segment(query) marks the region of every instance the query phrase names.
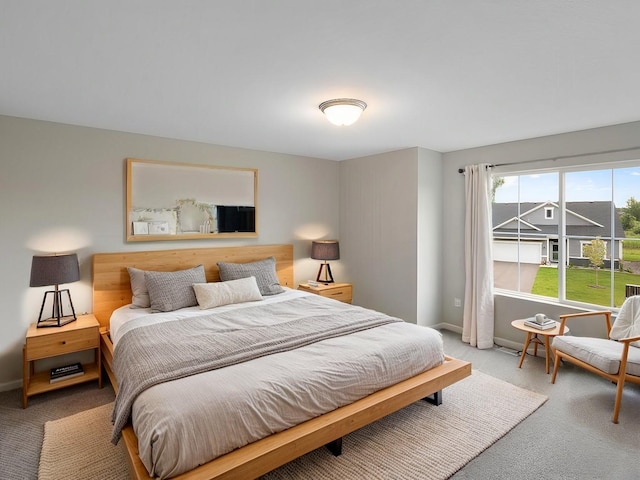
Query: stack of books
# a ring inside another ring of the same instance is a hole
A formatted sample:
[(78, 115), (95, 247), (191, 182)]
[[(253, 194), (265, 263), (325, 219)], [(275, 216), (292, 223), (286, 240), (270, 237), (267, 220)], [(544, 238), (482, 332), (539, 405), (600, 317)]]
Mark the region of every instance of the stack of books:
[(543, 323), (538, 323), (535, 318), (531, 318), (524, 321), (524, 323), (526, 326), (542, 330), (552, 329), (556, 326), (556, 322), (552, 319), (546, 317)]
[(83, 368), (80, 362), (78, 362), (73, 364), (65, 366), (53, 368), (50, 371), (50, 383), (53, 383), (71, 378), (83, 375), (84, 373)]

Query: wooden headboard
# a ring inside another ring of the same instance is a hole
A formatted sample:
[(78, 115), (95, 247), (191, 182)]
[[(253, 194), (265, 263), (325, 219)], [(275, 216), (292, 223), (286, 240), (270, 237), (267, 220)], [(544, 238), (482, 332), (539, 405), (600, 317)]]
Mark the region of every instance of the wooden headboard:
[(143, 270), (166, 271), (174, 271), (189, 268), (200, 264), (204, 265), (207, 282), (220, 281), (217, 262), (245, 263), (264, 259), (273, 256), (276, 260), (276, 269), (280, 284), (293, 288), (293, 245), (262, 245), (235, 247), (205, 248), (103, 253), (93, 254), (93, 312), (102, 327), (109, 328), (110, 315), (114, 310), (124, 305), (131, 303), (132, 295), (127, 267), (131, 266)]

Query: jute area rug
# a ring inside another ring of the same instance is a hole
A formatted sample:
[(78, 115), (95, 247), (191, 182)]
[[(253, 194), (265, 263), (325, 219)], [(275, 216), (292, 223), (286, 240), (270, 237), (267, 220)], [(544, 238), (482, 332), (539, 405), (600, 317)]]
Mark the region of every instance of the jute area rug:
[[(436, 406), (420, 401), (343, 438), (343, 455), (333, 457), (324, 447), (312, 452), (264, 476), (263, 480), (306, 479), (326, 480), (333, 479), (446, 479), (507, 433), (544, 403), (548, 397), (518, 387), (475, 370), (471, 376), (445, 389), (442, 405)], [(39, 468), (39, 480), (80, 479), (120, 480), (128, 478), (129, 474), (123, 443), (113, 446), (110, 442), (112, 403), (46, 424)]]

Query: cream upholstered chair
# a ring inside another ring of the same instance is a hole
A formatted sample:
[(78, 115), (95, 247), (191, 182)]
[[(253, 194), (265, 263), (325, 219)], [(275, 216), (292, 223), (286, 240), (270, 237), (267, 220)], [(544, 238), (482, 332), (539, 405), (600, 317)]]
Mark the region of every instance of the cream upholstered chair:
[(611, 311), (577, 313), (573, 314), (560, 315), (559, 319), (561, 324), (560, 332), (564, 331), (565, 324), (568, 320), (598, 316), (604, 317), (609, 339), (569, 336), (560, 335), (555, 337), (552, 343), (552, 349), (555, 353), (554, 367), (551, 382), (555, 382), (561, 358), (610, 380), (617, 384), (617, 388), (612, 421), (617, 424), (623, 389), (626, 380), (640, 385), (640, 295), (626, 298), (612, 327), (611, 322)]

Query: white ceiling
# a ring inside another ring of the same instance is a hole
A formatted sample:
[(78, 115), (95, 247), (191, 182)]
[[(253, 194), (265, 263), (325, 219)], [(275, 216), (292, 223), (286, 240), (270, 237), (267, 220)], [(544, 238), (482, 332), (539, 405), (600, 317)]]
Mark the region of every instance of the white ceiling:
[[(339, 160), (417, 146), (442, 152), (640, 120), (640, 1), (634, 0), (197, 0), (0, 0), (0, 114), (218, 144)], [(317, 104), (335, 97), (358, 97), (369, 105), (359, 121), (351, 127), (334, 127), (322, 116)]]

